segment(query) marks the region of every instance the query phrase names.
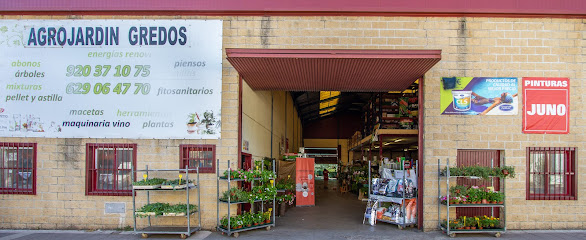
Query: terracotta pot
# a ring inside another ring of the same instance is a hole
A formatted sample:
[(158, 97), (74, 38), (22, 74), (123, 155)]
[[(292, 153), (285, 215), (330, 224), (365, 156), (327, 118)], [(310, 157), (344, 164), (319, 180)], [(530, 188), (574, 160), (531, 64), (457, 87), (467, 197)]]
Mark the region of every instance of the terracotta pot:
[(471, 227), (472, 230), (476, 229), (476, 227)]
[(247, 224), (246, 227), (251, 227), (253, 225), (251, 224)]
[(456, 229), (460, 229), (460, 230), (465, 228), (462, 227), (460, 227)]
[(482, 227), (478, 227), (478, 229), (482, 230), (484, 228)]
[(501, 201), (499, 201), (498, 204), (503, 204), (503, 202)]
[(488, 204), (488, 201), (486, 199), (482, 199), (481, 203), (484, 204)]
[(255, 226), (259, 225), (259, 223), (254, 223), (254, 227)]
[(494, 201), (489, 202), (492, 204), (496, 204), (498, 202)]
[(265, 223), (268, 224), (270, 223), (270, 220), (265, 220)]
[(469, 227), (464, 227), (464, 229), (469, 230), (471, 228)]

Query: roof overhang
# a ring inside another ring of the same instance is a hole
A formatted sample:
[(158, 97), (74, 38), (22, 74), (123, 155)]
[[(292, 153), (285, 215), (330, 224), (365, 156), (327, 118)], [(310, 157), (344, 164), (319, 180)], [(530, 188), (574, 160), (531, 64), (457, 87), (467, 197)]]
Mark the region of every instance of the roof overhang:
[(227, 59), (253, 90), (298, 91), (331, 91), (366, 92), (402, 91), (422, 76), (437, 63), (441, 60), (441, 50), (326, 50), (304, 49), (226, 49)]

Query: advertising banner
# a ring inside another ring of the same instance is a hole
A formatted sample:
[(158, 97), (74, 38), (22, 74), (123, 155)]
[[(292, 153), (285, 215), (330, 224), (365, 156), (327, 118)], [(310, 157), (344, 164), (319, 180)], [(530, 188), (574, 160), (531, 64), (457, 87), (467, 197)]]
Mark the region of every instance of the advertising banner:
[(570, 85), (569, 78), (556, 78), (534, 77), (524, 77), (522, 80), (523, 96), (523, 133), (546, 134), (569, 134)]
[(222, 56), (222, 20), (0, 20), (0, 137), (108, 138), (191, 139), (216, 139), (220, 137), (221, 124)]
[(502, 78), (478, 77), (442, 77), (441, 102), (440, 100), (442, 115), (518, 115), (518, 89), (517, 78), (506, 77)]
[(314, 179), (314, 170), (315, 158), (296, 158), (296, 206), (315, 206)]

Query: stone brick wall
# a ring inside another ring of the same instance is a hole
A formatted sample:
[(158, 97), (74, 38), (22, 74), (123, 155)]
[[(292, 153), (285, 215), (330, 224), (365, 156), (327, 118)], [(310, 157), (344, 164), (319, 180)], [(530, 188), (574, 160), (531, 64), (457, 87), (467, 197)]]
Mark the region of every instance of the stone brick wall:
[[(585, 94), (584, 19), (517, 18), (393, 17), (179, 17), (128, 16), (0, 16), (0, 19), (170, 19), (222, 19), (224, 27), (223, 48), (339, 49), (442, 49), (442, 60), (426, 74), (424, 83), (425, 111), (425, 126), (424, 161), (425, 167), (424, 228), (428, 231), (437, 227), (437, 159), (455, 161), (457, 149), (502, 149), (507, 165), (516, 166), (517, 177), (507, 181), (507, 220), (509, 229), (547, 229), (586, 228), (585, 213), (586, 201), (580, 198), (575, 201), (525, 201), (525, 149), (532, 146), (577, 147), (577, 170), (578, 195), (584, 194), (586, 188), (582, 183), (586, 177), (585, 152), (586, 113), (583, 103)], [(38, 170), (37, 195), (0, 195), (0, 228), (113, 228), (132, 225), (131, 197), (111, 197), (85, 196), (83, 188), (85, 183), (85, 142), (138, 143), (138, 167), (148, 164), (151, 168), (178, 167), (178, 145), (186, 143), (217, 144), (217, 157), (223, 162), (221, 173), (226, 167), (226, 160), (237, 160), (238, 77), (235, 70), (224, 59), (222, 107), (222, 139), (209, 141), (185, 140), (76, 139), (0, 138), (2, 142), (38, 142)], [(521, 133), (521, 116), (440, 116), (440, 78), (446, 76), (479, 77), (567, 77), (571, 79), (571, 133), (567, 135), (530, 135)], [(215, 224), (216, 214), (215, 175), (202, 174), (202, 213), (204, 228), (212, 229)], [(127, 211), (121, 215), (104, 214), (104, 202), (125, 202)], [(220, 216), (226, 210), (222, 206)]]

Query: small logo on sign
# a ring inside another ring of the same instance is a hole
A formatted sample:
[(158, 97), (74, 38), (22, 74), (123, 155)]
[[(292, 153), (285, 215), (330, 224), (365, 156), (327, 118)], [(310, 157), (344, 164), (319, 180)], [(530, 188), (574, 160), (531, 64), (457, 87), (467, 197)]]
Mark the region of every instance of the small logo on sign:
[(502, 111), (509, 111), (513, 110), (513, 106), (511, 106), (513, 105), (503, 104), (499, 106), (499, 109)]

